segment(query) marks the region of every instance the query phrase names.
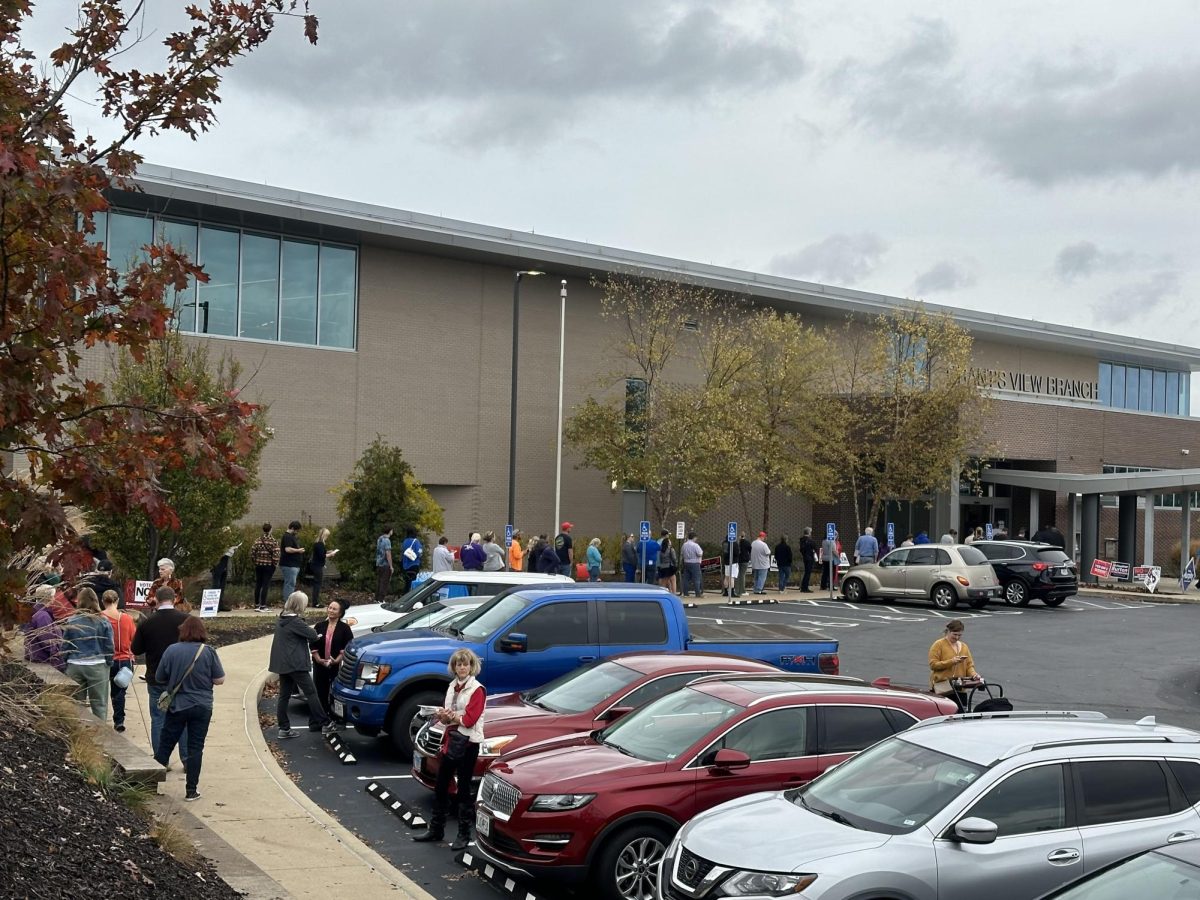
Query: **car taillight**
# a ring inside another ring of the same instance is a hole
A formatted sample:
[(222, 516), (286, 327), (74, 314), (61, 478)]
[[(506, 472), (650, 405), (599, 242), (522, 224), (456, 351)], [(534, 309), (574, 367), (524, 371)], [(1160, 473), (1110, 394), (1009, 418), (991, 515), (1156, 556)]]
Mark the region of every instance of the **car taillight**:
[(838, 653), (820, 653), (818, 659), (818, 664), (819, 670), (822, 674), (831, 675), (835, 675), (839, 674), (840, 664)]
[(970, 580), (963, 576), (956, 576), (956, 580), (963, 586), (970, 586)]
[(1039, 572), (1046, 570), (1049, 566), (1043, 562), (1036, 562), (1032, 564), (1032, 570)]

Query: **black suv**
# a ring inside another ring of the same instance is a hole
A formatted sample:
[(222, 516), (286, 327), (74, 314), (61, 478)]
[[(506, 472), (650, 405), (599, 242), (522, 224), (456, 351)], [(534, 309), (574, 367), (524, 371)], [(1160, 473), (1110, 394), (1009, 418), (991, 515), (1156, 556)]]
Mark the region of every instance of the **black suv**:
[(1022, 541), (985, 541), (973, 541), (970, 546), (982, 552), (992, 565), (1003, 586), (1003, 599), (1009, 606), (1025, 606), (1034, 598), (1040, 599), (1045, 605), (1055, 607), (1061, 605), (1067, 597), (1075, 595), (1079, 589), (1075, 563), (1064, 551), (1053, 545)]

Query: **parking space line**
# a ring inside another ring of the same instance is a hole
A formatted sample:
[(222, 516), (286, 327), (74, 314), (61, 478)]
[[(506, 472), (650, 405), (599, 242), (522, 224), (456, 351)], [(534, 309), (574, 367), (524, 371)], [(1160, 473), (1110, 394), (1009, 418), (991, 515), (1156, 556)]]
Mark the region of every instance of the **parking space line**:
[(395, 775), (373, 776), (356, 776), (356, 780), (365, 781), (375, 781), (388, 779), (392, 780), (399, 779), (412, 779), (413, 775), (410, 774), (406, 775)]

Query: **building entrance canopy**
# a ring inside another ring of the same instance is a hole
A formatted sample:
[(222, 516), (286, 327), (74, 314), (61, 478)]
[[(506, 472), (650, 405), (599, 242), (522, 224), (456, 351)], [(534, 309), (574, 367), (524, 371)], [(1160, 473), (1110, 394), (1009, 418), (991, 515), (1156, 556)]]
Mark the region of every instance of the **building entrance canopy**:
[(1076, 494), (1082, 498), (1078, 549), (1075, 545), (1074, 525), (1065, 529), (1068, 544), (1067, 553), (1080, 556), (1080, 579), (1095, 582), (1091, 573), (1092, 563), (1098, 556), (1100, 495), (1119, 496), (1118, 535), (1119, 556), (1126, 562), (1133, 562), (1137, 522), (1137, 496), (1145, 496), (1143, 558), (1146, 565), (1154, 565), (1154, 495), (1170, 493), (1182, 494), (1181, 548), (1190, 548), (1191, 494), (1200, 490), (1200, 468), (1111, 474), (1084, 474), (1005, 469), (987, 469), (980, 475), (983, 483), (998, 484), (1068, 495), (1068, 520), (1074, 523)]

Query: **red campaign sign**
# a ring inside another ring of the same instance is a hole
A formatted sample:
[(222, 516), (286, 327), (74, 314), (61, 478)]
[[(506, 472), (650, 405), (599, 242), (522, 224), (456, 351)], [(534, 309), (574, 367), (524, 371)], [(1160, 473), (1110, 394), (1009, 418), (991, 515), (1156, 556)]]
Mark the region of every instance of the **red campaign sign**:
[(1106, 560), (1100, 559), (1095, 559), (1092, 564), (1091, 569), (1091, 574), (1100, 577), (1110, 577), (1112, 569), (1112, 563)]

